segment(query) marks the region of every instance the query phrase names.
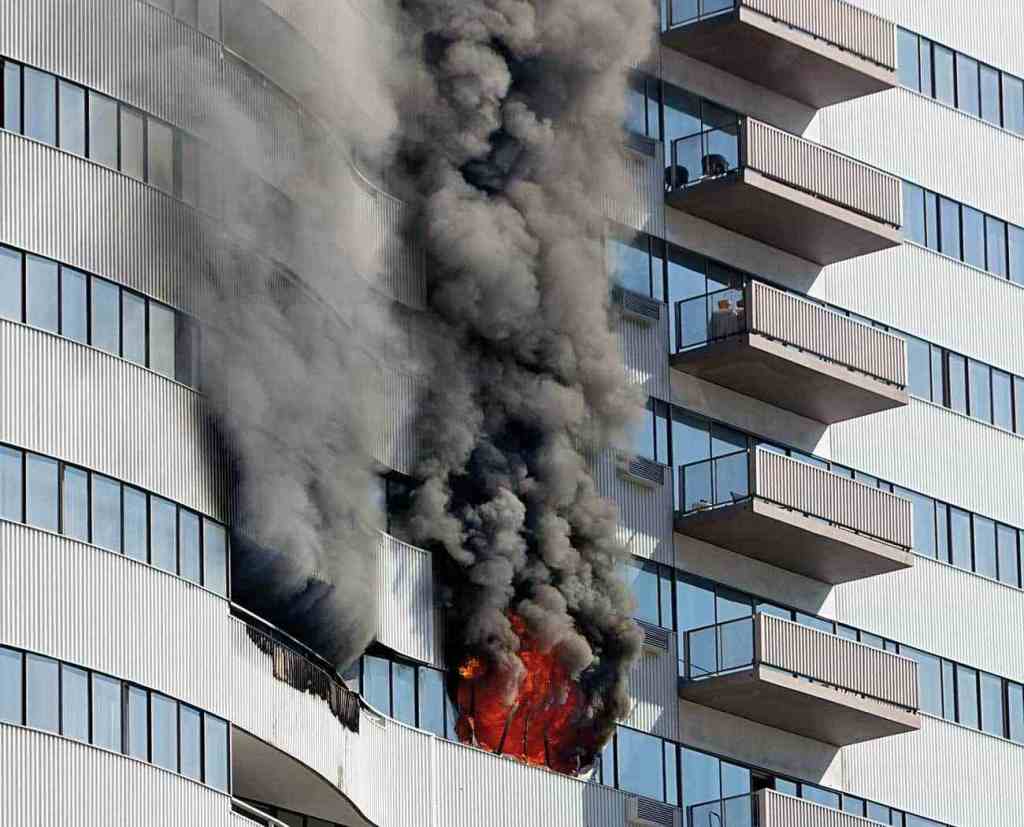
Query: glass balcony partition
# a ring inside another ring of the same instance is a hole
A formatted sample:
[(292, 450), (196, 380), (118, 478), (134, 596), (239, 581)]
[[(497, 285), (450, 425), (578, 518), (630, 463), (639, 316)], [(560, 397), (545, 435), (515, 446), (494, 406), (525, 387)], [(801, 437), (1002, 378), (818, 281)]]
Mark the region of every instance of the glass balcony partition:
[(735, 0), (667, 0), (666, 28), (671, 28), (704, 19), (734, 9), (736, 5)]
[(750, 449), (744, 449), (729, 454), (680, 466), (679, 471), (679, 501), (684, 513), (706, 510), (743, 501), (751, 495)]
[(675, 302), (675, 351), (680, 352), (745, 332), (749, 329), (747, 310), (749, 303), (744, 282), (723, 289)]
[(682, 678), (687, 681), (695, 681), (753, 667), (755, 663), (754, 634), (754, 621), (756, 614), (726, 622), (693, 629), (686, 633), (683, 651)]
[(700, 803), (687, 807), (685, 827), (761, 827), (756, 806), (757, 798), (748, 794)]
[(671, 163), (666, 172), (666, 189), (671, 192), (701, 181), (725, 176), (740, 167), (740, 118), (729, 113), (732, 121), (694, 134), (674, 139), (671, 144)]

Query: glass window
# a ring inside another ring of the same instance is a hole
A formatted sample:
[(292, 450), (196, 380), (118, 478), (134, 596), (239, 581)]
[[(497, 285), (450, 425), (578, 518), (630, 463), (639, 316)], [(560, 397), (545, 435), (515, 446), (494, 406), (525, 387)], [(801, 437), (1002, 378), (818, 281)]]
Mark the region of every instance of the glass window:
[(679, 784), (677, 762), (677, 748), (675, 744), (668, 741), (663, 741), (665, 787), (666, 791), (665, 800), (668, 804), (678, 805), (679, 801)]
[(429, 731), (440, 737), (444, 737), (445, 733), (444, 720), (444, 704), (445, 694), (443, 674), (437, 670), (421, 666), (418, 670), (419, 685), (418, 712), (417, 724), (419, 728)]
[(55, 333), (59, 332), (58, 317), (58, 266), (56, 262), (30, 255), (25, 256), (26, 267), (25, 277), (26, 295), (26, 320), (28, 324)]
[[(688, 807), (705, 802), (718, 801), (722, 796), (720, 762), (717, 758), (692, 749), (682, 748), (683, 806)], [(715, 823), (719, 820), (714, 818)]]
[(998, 524), (997, 529), (998, 563), (998, 576), (1000, 581), (1015, 586), (1021, 586), (1020, 577), (1019, 558), (1017, 540), (1017, 533), (1013, 528)]
[(1024, 285), (1024, 229), (1013, 225), (1007, 225), (1008, 247), (1008, 277), (1018, 285)]
[(147, 123), (148, 173), (148, 182), (170, 194), (174, 194), (174, 130), (168, 125), (150, 118)]
[(956, 715), (955, 686), (955, 666), (950, 662), (943, 659), (942, 664), (943, 686), (943, 717), (948, 720), (957, 720)]
[(92, 541), (95, 545), (117, 552), (121, 552), (121, 486), (117, 481), (93, 473), (92, 478)]
[(21, 66), (10, 62), (4, 62), (3, 66), (4, 70), (4, 128), (18, 133), (22, 133), (21, 100)]
[(940, 249), (943, 254), (959, 259), (961, 255), (960, 212), (960, 204), (947, 198), (939, 197), (940, 234)]
[(180, 771), (184, 776), (197, 780), (202, 780), (202, 714), (197, 710), (184, 704), (179, 704), (180, 722)]
[(207, 714), (204, 718), (204, 728), (205, 782), (216, 789), (227, 792), (229, 784), (229, 761), (228, 726), (225, 721)]
[(175, 378), (175, 313), (170, 308), (155, 302), (149, 302), (149, 317), (150, 335), (149, 364), (151, 368), (171, 378)]
[(100, 279), (93, 278), (91, 282), (91, 345), (115, 355), (120, 355), (120, 289), (113, 283)]
[(958, 722), (967, 726), (975, 728), (979, 727), (978, 694), (978, 674), (976, 670), (957, 663), (956, 668), (957, 702)]
[(121, 106), (120, 115), (120, 162), (121, 170), (131, 176), (141, 180), (145, 180), (145, 123), (142, 113)]
[(960, 53), (956, 54), (957, 97), (957, 105), (959, 109), (976, 116), (980, 114), (979, 69), (978, 62)]
[(92, 699), (93, 721), (92, 743), (104, 748), (120, 752), (122, 748), (121, 726), (122, 700), (121, 682), (113, 678), (92, 674)]
[(199, 153), (198, 142), (183, 133), (176, 133), (176, 162), (179, 172), (179, 178), (175, 181), (176, 192), (182, 200), (192, 206), (198, 206), (199, 188)]
[(392, 716), (405, 724), (416, 725), (416, 710), (415, 687), (416, 670), (414, 666), (395, 662), (392, 666)]
[(63, 473), (63, 489), (62, 494), (63, 516), (62, 533), (77, 540), (89, 542), (89, 482), (87, 472), (70, 466), (64, 466)]
[(897, 57), (898, 67), (898, 81), (901, 85), (916, 91), (921, 91), (918, 36), (899, 27), (898, 32), (898, 53)]
[(937, 194), (925, 191), (926, 243), (929, 249), (936, 250), (940, 249), (939, 217), (938, 198)]
[(1005, 128), (1019, 134), (1024, 134), (1024, 82), (1017, 78), (1003, 73), (1002, 79), (1003, 121)]
[(1000, 677), (986, 672), (980, 672), (981, 725), (984, 732), (1002, 737), (1005, 733), (1004, 724), (1003, 682)]
[(931, 498), (909, 491), (901, 493), (910, 498), (913, 505), (913, 516), (914, 520), (913, 535), (915, 549), (922, 555), (933, 558), (937, 555), (935, 513), (935, 503)]
[(88, 94), (89, 110), (88, 114), (89, 132), (89, 157), (94, 160), (109, 167), (116, 169), (118, 165), (117, 122), (117, 102), (91, 90)]
[(641, 564), (630, 564), (628, 574), (631, 579), (632, 590), (636, 601), (636, 607), (634, 613), (635, 618), (655, 625), (659, 625), (659, 612), (658, 577), (656, 571), (645, 569)]
[(82, 156), (86, 154), (85, 132), (86, 126), (85, 105), (85, 90), (81, 87), (60, 79), (58, 83), (59, 105), (59, 143), (62, 149)]
[(25, 683), (26, 724), (31, 727), (59, 733), (59, 663), (53, 659), (29, 653), (25, 655), (26, 678)]
[(980, 68), (981, 94), (981, 117), (987, 121), (997, 126), (1001, 125), (1000, 86), (999, 72), (991, 67), (983, 65)]
[(1013, 380), (1014, 390), (1015, 430), (1019, 433), (1024, 431), (1024, 379), (1015, 376)]
[(967, 413), (967, 394), (966, 361), (963, 357), (953, 354), (948, 354), (949, 385), (949, 402), (952, 409), (961, 413)]
[(183, 508), (178, 511), (179, 519), (179, 541), (180, 575), (185, 578), (196, 583), (201, 583), (200, 523), (200, 518), (195, 514)]
[(931, 399), (931, 360), (930, 347), (928, 343), (915, 337), (906, 336), (907, 346), (909, 380), (908, 389), (911, 394), (926, 399)]
[(223, 526), (204, 518), (203, 523), (203, 554), (204, 560), (203, 583), (206, 588), (222, 596), (227, 596), (227, 540), (226, 531)]
[(939, 404), (945, 404), (945, 381), (943, 365), (943, 353), (941, 348), (932, 346), (931, 349), (931, 400)]
[(990, 368), (985, 364), (972, 360), (968, 361), (970, 416), (988, 422), (992, 422), (991, 376)]
[(25, 122), (24, 135), (52, 145), (57, 143), (56, 100), (56, 79), (53, 75), (28, 67), (24, 67), (24, 114)]
[(973, 518), (974, 536), (974, 565), (976, 573), (995, 579), (997, 576), (997, 559), (995, 525), (993, 521), (975, 514)]
[(129, 486), (123, 486), (124, 533), (124, 553), (134, 559), (144, 562), (148, 561), (148, 520), (147, 498), (145, 493)]
[(24, 519), (23, 506), (23, 457), (22, 452), (16, 449), (0, 446), (0, 519), (10, 520), (20, 522)]
[(29, 453), (26, 456), (26, 522), (38, 527), (54, 531), (58, 531), (58, 461)]
[(1001, 221), (990, 216), (985, 216), (986, 248), (986, 269), (990, 272), (1003, 277), (1007, 276), (1007, 257), (1006, 224)]
[(153, 495), (150, 499), (150, 519), (151, 561), (152, 565), (173, 573), (177, 573), (176, 524), (176, 507), (174, 503)]
[(903, 186), (904, 218), (903, 226), (905, 237), (910, 241), (924, 245), (926, 240), (924, 191), (919, 187), (904, 181)]
[(832, 809), (838, 810), (840, 805), (840, 799), (839, 794), (804, 782), (801, 786), (801, 797)]
[(1008, 681), (1007, 687), (1008, 737), (1018, 743), (1024, 743), (1024, 686)]
[(962, 209), (962, 231), (963, 257), (966, 262), (980, 269), (986, 269), (986, 241), (984, 219), (984, 215), (978, 210), (965, 206)]
[(7, 318), (18, 322), (22, 321), (22, 254), (7, 247), (0, 246), (0, 317)]
[(918, 670), (920, 693), (920, 709), (924, 712), (942, 716), (942, 685), (941, 662), (940, 658), (903, 645), (901, 649), (901, 654), (916, 661), (918, 665)]
[(178, 768), (178, 736), (177, 703), (173, 700), (154, 692), (151, 697), (151, 728), (152, 760), (156, 765), (176, 772)]
[(89, 742), (89, 676), (87, 671), (65, 664), (61, 664), (61, 727), (63, 735), (77, 740)]
[(949, 511), (950, 515), (951, 563), (955, 566), (968, 571), (972, 570), (971, 535), (971, 515), (967, 512), (960, 509), (951, 507)]
[(363, 659), (363, 666), (362, 683), (363, 695), (368, 703), (377, 710), (387, 715), (391, 714), (390, 687), (390, 675), (389, 662), (384, 659), (367, 654)]
[(935, 89), (934, 94), (935, 98), (951, 106), (956, 106), (955, 85), (954, 55), (951, 50), (938, 44), (933, 44), (933, 65)]
[(21, 652), (0, 646), (0, 720), (20, 725), (23, 720), (23, 704), (22, 679), (23, 657)]
[(87, 343), (88, 339), (87, 320), (87, 277), (83, 273), (63, 265), (60, 269), (61, 279), (61, 331), (62, 335), (82, 343)]
[(147, 353), (146, 342), (146, 302), (145, 298), (125, 290), (121, 294), (122, 306), (123, 354), (125, 358), (145, 366)]
[(1014, 422), (1012, 380), (1010, 375), (1002, 371), (993, 368), (991, 372), (992, 384), (993, 421), (998, 427), (1012, 431)]
[(127, 709), (126, 713), (127, 735), (127, 755), (149, 761), (149, 749), (148, 696), (146, 691), (137, 687), (129, 686), (127, 690)]
[(661, 742), (659, 738), (622, 727), (618, 728), (617, 750), (618, 774), (619, 787), (630, 792), (660, 801), (664, 799), (663, 767)]
[(199, 331), (198, 326), (185, 316), (175, 313), (175, 377), (177, 381), (190, 386), (197, 386), (199, 374), (198, 363)]

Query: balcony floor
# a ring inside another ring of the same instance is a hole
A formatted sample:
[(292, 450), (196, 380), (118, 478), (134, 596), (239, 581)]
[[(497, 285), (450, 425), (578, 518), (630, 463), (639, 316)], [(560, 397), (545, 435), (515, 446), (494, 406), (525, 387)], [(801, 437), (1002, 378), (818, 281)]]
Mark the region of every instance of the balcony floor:
[(741, 8), (734, 12), (672, 29), (662, 34), (663, 45), (818, 109), (896, 86), (896, 71), (889, 70), (751, 9)]
[(837, 584), (879, 575), (907, 568), (913, 565), (912, 552), (829, 524), (756, 497), (738, 503), (686, 514), (676, 512), (675, 531), (751, 558), (831, 584)]
[(765, 666), (757, 666), (751, 669), (692, 682), (679, 681), (679, 695), (682, 699), (790, 732), (838, 746), (843, 746), (914, 731), (920, 729), (920, 715), (888, 704), (821, 684), (811, 682)]
[(830, 424), (909, 404), (907, 391), (758, 334), (747, 333), (735, 336), (697, 348), (672, 355), (670, 361), (673, 368), (743, 394), (769, 403), (823, 423)]

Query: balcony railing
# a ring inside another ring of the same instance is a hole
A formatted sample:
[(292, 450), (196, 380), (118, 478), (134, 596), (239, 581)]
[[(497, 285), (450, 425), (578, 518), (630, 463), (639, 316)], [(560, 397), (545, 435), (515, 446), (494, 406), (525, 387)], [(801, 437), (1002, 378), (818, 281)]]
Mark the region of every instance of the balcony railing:
[(692, 805), (686, 808), (686, 827), (878, 827), (879, 822), (824, 806), (815, 802), (767, 789), (763, 789), (756, 792)]
[(676, 302), (676, 353), (745, 333), (755, 333), (871, 377), (901, 388), (907, 385), (907, 345), (903, 338), (860, 322), (817, 303), (752, 279), (740, 288), (733, 287)]
[(910, 712), (920, 709), (917, 664), (913, 660), (764, 613), (758, 613), (752, 616), (691, 630), (684, 635), (683, 681), (696, 682), (762, 666)]

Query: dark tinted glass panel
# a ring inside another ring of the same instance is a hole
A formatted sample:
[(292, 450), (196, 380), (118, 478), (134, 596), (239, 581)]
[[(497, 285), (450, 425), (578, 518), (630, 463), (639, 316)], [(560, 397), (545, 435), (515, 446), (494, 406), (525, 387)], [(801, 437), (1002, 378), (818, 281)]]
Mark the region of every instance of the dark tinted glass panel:
[(93, 725), (92, 741), (95, 745), (117, 751), (122, 751), (121, 725), (122, 699), (121, 683), (117, 679), (93, 674), (92, 679), (92, 693)]
[(961, 258), (960, 205), (952, 200), (940, 197), (939, 201), (940, 207), (940, 249), (943, 254), (956, 258)]
[(26, 463), (26, 521), (31, 525), (54, 531), (58, 530), (58, 465), (57, 461), (34, 454), (27, 454), (25, 459)]
[(929, 248), (934, 250), (938, 250), (940, 245), (939, 220), (938, 207), (938, 197), (935, 193), (925, 192), (926, 232), (926, 243)]
[(24, 67), (24, 135), (51, 144), (56, 144), (56, 80), (54, 76), (29, 67)]
[(945, 378), (943, 364), (943, 354), (940, 348), (936, 347), (931, 347), (931, 400), (939, 404), (945, 404)]
[(124, 358), (145, 365), (146, 361), (146, 300), (142, 297), (128, 291), (122, 291), (122, 326), (123, 334), (122, 345)]
[(950, 527), (951, 557), (950, 562), (957, 567), (970, 571), (972, 567), (971, 538), (971, 519), (969, 513), (957, 508), (950, 508)]
[(0, 647), (0, 721), (17, 724), (21, 724), (23, 719), (23, 698), (22, 681), (23, 659), (22, 653), (16, 650)]
[(981, 117), (987, 121), (997, 126), (1001, 124), (1000, 87), (999, 72), (991, 67), (982, 65), (980, 69), (981, 85)]
[(181, 703), (179, 707), (180, 723), (180, 772), (187, 777), (198, 780), (202, 778), (202, 716), (199, 711)]
[(995, 525), (993, 521), (975, 514), (973, 518), (974, 536), (974, 557), (975, 571), (979, 574), (995, 579), (997, 575), (997, 559)]
[(657, 800), (662, 800), (664, 795), (661, 740), (655, 737), (621, 727), (618, 731), (617, 749), (619, 788)]
[(121, 488), (119, 482), (99, 475), (92, 474), (92, 541), (95, 545), (115, 551), (121, 552)]
[(177, 572), (176, 525), (176, 508), (174, 503), (153, 495), (150, 499), (150, 522), (151, 564), (170, 572)]
[(175, 314), (170, 308), (150, 301), (149, 306), (149, 324), (150, 328), (149, 347), (149, 364), (151, 368), (171, 378), (175, 378)]
[(1018, 284), (1024, 285), (1024, 229), (1013, 225), (1008, 225), (1008, 275), (1011, 280)]
[(59, 145), (67, 151), (84, 156), (86, 151), (85, 136), (86, 123), (85, 110), (85, 89), (60, 79), (59, 84)]
[(127, 691), (127, 708), (126, 712), (127, 734), (127, 752), (130, 756), (149, 761), (149, 727), (148, 696), (145, 690), (135, 687), (129, 687)]
[(227, 595), (227, 538), (225, 529), (221, 526), (204, 518), (203, 525), (203, 550), (204, 564), (203, 583), (206, 588), (222, 596)]
[(440, 737), (444, 737), (444, 698), (445, 692), (442, 672), (426, 667), (419, 667), (418, 727), (431, 732)]
[(195, 514), (184, 509), (179, 509), (179, 553), (180, 575), (185, 578), (197, 583), (201, 583), (200, 522), (200, 518)]
[(391, 705), (390, 698), (390, 670), (388, 660), (368, 655), (363, 657), (363, 669), (362, 680), (363, 694), (366, 700), (372, 707), (385, 714), (390, 714)]
[(18, 133), (22, 132), (21, 103), (21, 69), (19, 65), (7, 62), (3, 64), (4, 102), (4, 128)]
[(166, 769), (177, 771), (178, 761), (177, 702), (154, 692), (151, 697), (151, 725), (152, 759), (153, 763)]
[(956, 694), (955, 671), (954, 665), (951, 662), (943, 660), (942, 665), (943, 687), (943, 717), (949, 720), (956, 720)]
[(979, 69), (977, 61), (960, 54), (956, 54), (957, 91), (957, 106), (962, 110), (974, 115), (980, 115), (979, 82)]
[(415, 686), (416, 670), (413, 666), (396, 662), (392, 664), (392, 714), (396, 719), (414, 726), (416, 722), (416, 711)]
[(917, 338), (907, 336), (907, 343), (909, 379), (908, 390), (911, 394), (927, 399), (931, 399), (931, 357), (929, 344)]
[(139, 112), (122, 107), (120, 125), (121, 170), (129, 175), (143, 181), (145, 174), (145, 128), (143, 116)]
[(1015, 430), (1019, 433), (1024, 431), (1024, 379), (1015, 376), (1013, 380), (1014, 390)]
[(114, 355), (120, 355), (120, 292), (117, 286), (104, 280), (93, 278), (91, 284), (91, 344)]
[(123, 486), (124, 533), (124, 553), (130, 557), (144, 562), (148, 560), (148, 517), (147, 502), (145, 493), (128, 486)]
[(1000, 524), (997, 528), (997, 535), (999, 578), (1002, 582), (1015, 586), (1020, 586), (1019, 557), (1017, 543), (1017, 532), (1012, 528)]
[(992, 385), (993, 423), (1007, 430), (1013, 430), (1014, 416), (1013, 412), (1012, 381), (1010, 375), (996, 369), (992, 369)]
[(839, 809), (840, 801), (839, 794), (808, 784), (801, 784), (801, 797), (832, 809)]
[(198, 382), (198, 359), (199, 331), (197, 325), (183, 315), (176, 314), (175, 349), (175, 377), (177, 381), (190, 386), (196, 386)]
[(31, 727), (54, 732), (59, 732), (59, 663), (55, 660), (33, 654), (25, 654), (26, 675), (25, 680), (25, 706), (26, 724)]
[(24, 519), (23, 502), (23, 455), (21, 451), (0, 445), (0, 519), (10, 520), (20, 522)]
[(985, 269), (986, 239), (985, 234), (984, 217), (982, 213), (972, 208), (964, 206), (962, 210), (962, 229), (963, 259), (970, 264), (981, 269)]
[(204, 742), (205, 764), (205, 782), (212, 787), (227, 792), (229, 781), (229, 768), (228, 726), (225, 721), (206, 714), (204, 720), (205, 735)]
[(1002, 679), (989, 673), (981, 672), (980, 678), (982, 729), (991, 734), (1003, 736), (1005, 731), (1004, 724), (1003, 684)]
[(957, 664), (956, 669), (957, 701), (958, 721), (967, 726), (977, 728), (979, 724), (977, 671), (968, 667)]
[(147, 124), (148, 176), (149, 183), (170, 194), (174, 194), (174, 133), (170, 126), (161, 122), (150, 119)]
[(86, 343), (88, 334), (87, 325), (87, 277), (82, 273), (68, 267), (61, 267), (61, 331), (62, 335), (82, 343)]
[(939, 100), (954, 107), (956, 101), (955, 86), (954, 56), (952, 51), (935, 43), (933, 49), (933, 65), (935, 89), (934, 96)]
[(901, 28), (898, 31), (898, 53), (897, 57), (898, 65), (898, 80), (900, 84), (920, 92), (920, 71), (918, 45), (918, 36)]
[(966, 360), (962, 357), (950, 353), (948, 359), (949, 383), (949, 402), (952, 409), (962, 413), (967, 413), (967, 395)]
[(986, 267), (990, 272), (1005, 277), (1007, 273), (1006, 223), (986, 215), (985, 219), (986, 241)]
[(1004, 74), (1002, 78), (1003, 106), (1003, 116), (1005, 128), (1024, 135), (1024, 82), (1017, 78)]
[(66, 535), (75, 539), (88, 542), (89, 538), (89, 484), (88, 475), (85, 471), (65, 465), (63, 472), (62, 508), (63, 512), (62, 532)]
[(88, 94), (89, 106), (89, 158), (116, 169), (118, 165), (117, 124), (117, 105), (115, 101), (90, 90)]
[(28, 324), (55, 333), (59, 332), (58, 321), (58, 266), (56, 262), (30, 255), (25, 255), (26, 319)]
[(1018, 743), (1024, 743), (1024, 689), (1021, 685), (1009, 682), (1007, 687), (1008, 715), (1008, 737)]
[(924, 245), (926, 240), (924, 192), (921, 188), (907, 182), (903, 182), (904, 220), (903, 226), (905, 237), (909, 240)]
[(992, 421), (991, 372), (988, 366), (973, 360), (968, 360), (969, 392), (970, 416), (988, 422)]
[(19, 252), (0, 246), (0, 317), (10, 319), (18, 322), (22, 321), (22, 256)]
[(89, 741), (89, 676), (87, 671), (65, 664), (61, 664), (61, 721), (62, 733), (67, 737), (83, 741)]

